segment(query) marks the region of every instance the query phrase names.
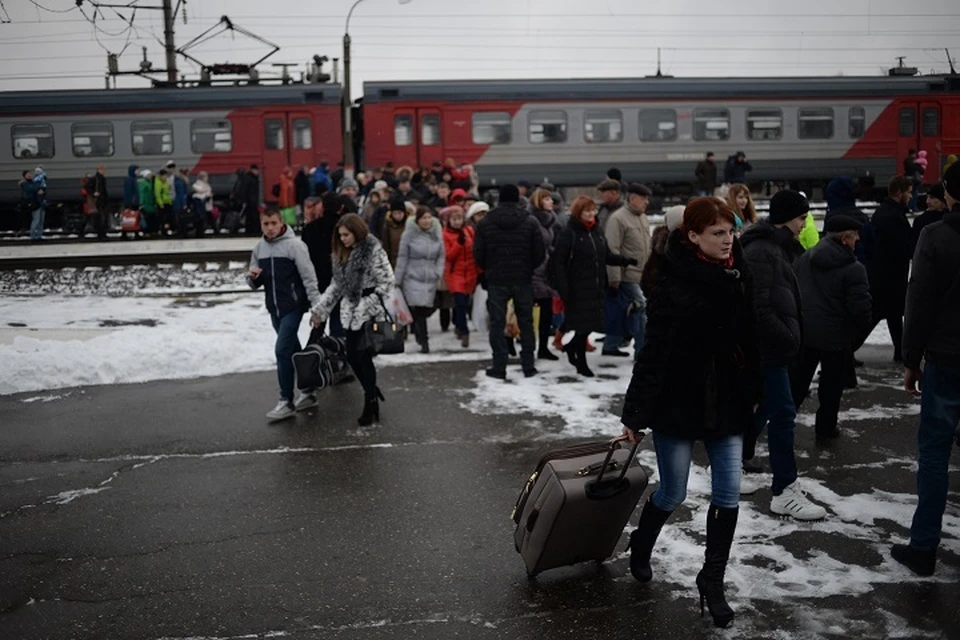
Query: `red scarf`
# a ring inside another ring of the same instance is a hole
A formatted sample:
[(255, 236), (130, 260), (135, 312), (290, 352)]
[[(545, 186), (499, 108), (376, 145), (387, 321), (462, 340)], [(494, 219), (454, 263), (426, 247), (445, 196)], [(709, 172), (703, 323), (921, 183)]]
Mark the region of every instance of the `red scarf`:
[(589, 231), (595, 227), (597, 223), (596, 218), (594, 218), (588, 222), (588, 221), (581, 219), (581, 221), (586, 229)]
[(696, 254), (699, 259), (705, 262), (719, 265), (727, 269), (734, 267), (734, 259), (732, 251), (729, 257), (722, 262), (707, 256), (698, 248)]

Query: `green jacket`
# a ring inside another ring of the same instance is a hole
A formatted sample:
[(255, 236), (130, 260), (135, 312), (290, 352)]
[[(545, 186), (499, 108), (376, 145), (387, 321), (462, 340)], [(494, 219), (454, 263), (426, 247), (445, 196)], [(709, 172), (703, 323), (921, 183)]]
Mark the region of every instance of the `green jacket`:
[(808, 212), (806, 219), (805, 225), (799, 236), (799, 241), (806, 251), (815, 246), (820, 241), (820, 234), (816, 227), (813, 215)]
[(156, 212), (156, 201), (152, 179), (142, 178), (142, 177), (137, 180), (137, 185), (140, 207), (141, 211), (152, 214)]
[(172, 206), (173, 202), (168, 182), (164, 179), (158, 177), (154, 179), (154, 194), (157, 207)]

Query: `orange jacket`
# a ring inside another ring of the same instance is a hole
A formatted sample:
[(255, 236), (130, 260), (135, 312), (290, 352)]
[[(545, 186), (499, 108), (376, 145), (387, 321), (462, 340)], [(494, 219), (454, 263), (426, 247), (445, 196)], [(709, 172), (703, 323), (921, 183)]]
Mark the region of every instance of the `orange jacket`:
[(297, 206), (295, 180), (289, 171), (285, 170), (280, 177), (280, 189), (278, 206), (281, 208), (288, 208)]

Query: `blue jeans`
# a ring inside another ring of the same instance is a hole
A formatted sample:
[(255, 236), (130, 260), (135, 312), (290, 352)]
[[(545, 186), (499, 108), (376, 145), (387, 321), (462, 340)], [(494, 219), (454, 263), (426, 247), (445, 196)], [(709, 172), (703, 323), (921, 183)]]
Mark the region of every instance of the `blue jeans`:
[(280, 398), (292, 402), (294, 395), (295, 372), (292, 360), (292, 356), (302, 349), (298, 337), (298, 330), (304, 313), (296, 311), (288, 313), (280, 318), (271, 315), (271, 320), (277, 335), (275, 350), (277, 361), (277, 372), (280, 389)]
[(455, 293), (453, 295), (454, 304), (453, 315), (453, 323), (458, 333), (462, 336), (469, 335), (469, 330), (467, 319), (470, 306), (470, 298), (469, 294)]
[(758, 437), (764, 427), (768, 425), (768, 446), (771, 469), (773, 476), (772, 491), (773, 495), (780, 495), (784, 489), (795, 481), (798, 475), (794, 451), (794, 437), (796, 410), (787, 367), (763, 364), (763, 372), (764, 398), (756, 414), (755, 433)]
[[(646, 301), (639, 284), (627, 283), (620, 283), (618, 290), (614, 294), (609, 288), (606, 293), (605, 309), (606, 321), (606, 333), (602, 350), (609, 351), (618, 350), (623, 337), (628, 336), (634, 338), (634, 356), (638, 354), (643, 347), (645, 336), (646, 312)], [(627, 311), (634, 305), (632, 312)]]
[(31, 221), (29, 234), (32, 240), (38, 240), (42, 238), (45, 219), (45, 208), (41, 206), (32, 212), (31, 217)]
[[(682, 504), (686, 496), (694, 440), (678, 438), (655, 431), (653, 435), (659, 473), (659, 487), (652, 497), (655, 507), (665, 511), (672, 511)], [(742, 436), (736, 435), (704, 440), (711, 467), (712, 485), (712, 504), (724, 508), (734, 508), (739, 506), (741, 473)]]
[(490, 326), (489, 339), (493, 353), (492, 369), (499, 372), (505, 372), (508, 358), (507, 341), (504, 331), (506, 323), (507, 302), (512, 298), (520, 329), (521, 351), (521, 364), (524, 371), (535, 370), (534, 353), (536, 341), (533, 325), (533, 284), (525, 285), (488, 285), (488, 294), (487, 307)]
[(960, 420), (960, 367), (941, 365), (928, 361), (923, 372), (920, 422), (918, 437), (919, 459), (917, 477), (918, 504), (912, 521), (910, 546), (922, 550), (935, 550), (940, 540), (942, 518), (946, 504), (948, 489), (948, 469), (955, 431)]

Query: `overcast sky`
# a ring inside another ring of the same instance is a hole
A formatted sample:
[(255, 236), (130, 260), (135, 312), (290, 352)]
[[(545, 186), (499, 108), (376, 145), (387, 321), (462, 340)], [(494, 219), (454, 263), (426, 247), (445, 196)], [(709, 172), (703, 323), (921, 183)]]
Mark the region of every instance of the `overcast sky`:
[[(353, 43), (353, 94), (358, 97), (364, 80), (479, 78), (639, 77), (656, 72), (657, 47), (662, 48), (662, 72), (680, 76), (877, 75), (896, 64), (897, 55), (926, 74), (947, 72), (945, 48), (960, 61), (960, 1), (956, 0), (775, 0), (680, 0), (655, 2), (640, 0), (412, 0), (402, 5), (396, 0), (363, 0), (354, 13), (349, 27)], [(96, 16), (86, 0), (84, 17), (71, 0), (0, 0), (0, 17), (10, 21), (0, 25), (0, 90), (103, 87), (107, 51), (120, 53), (121, 69), (137, 69), (143, 45), (156, 69), (164, 66), (161, 13), (142, 9), (136, 12), (132, 30), (113, 9)], [(315, 54), (341, 58), (345, 16), (353, 0), (187, 0), (187, 24), (176, 22), (176, 43), (181, 47), (228, 14), (234, 23), (282, 47), (261, 69), (262, 76), (278, 72), (271, 62), (303, 63)], [(191, 52), (204, 63), (253, 62), (269, 49), (245, 36), (224, 34)], [(160, 0), (109, 0), (116, 4), (160, 5)], [(147, 86), (146, 80), (124, 77), (119, 86)], [(197, 69), (180, 59), (180, 72), (195, 77)], [(131, 11), (119, 11), (127, 20)]]

